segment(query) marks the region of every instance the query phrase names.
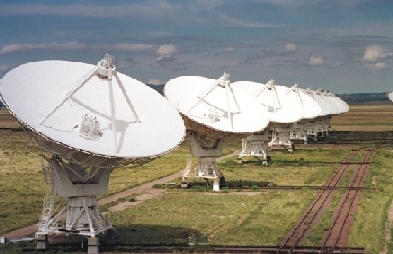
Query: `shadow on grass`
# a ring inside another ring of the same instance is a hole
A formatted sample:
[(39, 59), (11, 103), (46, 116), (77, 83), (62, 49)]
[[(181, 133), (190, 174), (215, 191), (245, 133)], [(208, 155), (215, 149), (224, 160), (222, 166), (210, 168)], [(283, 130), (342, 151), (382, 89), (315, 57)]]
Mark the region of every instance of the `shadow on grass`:
[[(186, 249), (191, 245), (203, 245), (207, 243), (207, 236), (196, 230), (187, 228), (157, 225), (150, 225), (135, 224), (127, 226), (114, 225), (114, 230), (108, 230), (96, 236), (99, 238), (99, 247), (100, 251), (118, 251), (130, 249), (143, 249), (143, 247), (150, 247), (154, 246), (161, 247), (177, 247)], [(54, 253), (79, 253), (87, 251), (88, 243), (88, 238), (78, 235), (69, 235), (61, 234), (54, 238), (50, 236), (47, 252)], [(0, 254), (3, 250), (7, 253), (19, 253), (23, 252), (34, 253), (42, 253), (42, 251), (35, 250), (35, 244), (33, 240), (32, 242), (19, 244), (11, 244), (4, 248), (0, 248)]]
[(127, 226), (123, 226), (115, 225), (114, 228), (116, 232), (119, 245), (126, 246), (141, 246), (145, 245), (172, 246), (188, 246), (190, 241), (196, 241), (203, 236), (198, 230), (186, 228), (158, 225), (151, 225), (134, 224)]
[[(258, 189), (262, 187), (272, 187), (277, 185), (272, 182), (262, 181), (228, 181), (225, 180), (220, 182), (220, 188), (235, 189)], [(206, 182), (190, 182), (188, 188), (192, 190), (193, 189), (200, 190), (198, 189), (209, 191), (213, 190), (212, 189), (213, 184), (210, 180)]]

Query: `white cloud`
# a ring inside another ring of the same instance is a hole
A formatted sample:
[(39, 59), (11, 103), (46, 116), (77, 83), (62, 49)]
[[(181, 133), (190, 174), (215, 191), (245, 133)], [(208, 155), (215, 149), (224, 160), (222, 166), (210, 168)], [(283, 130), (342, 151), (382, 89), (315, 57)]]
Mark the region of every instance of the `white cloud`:
[(288, 0), (259, 0), (262, 2), (273, 4), (281, 6), (285, 8), (303, 8), (312, 6), (326, 7), (324, 6), (342, 7), (340, 8), (347, 7), (355, 7), (369, 1), (370, 0), (344, 0), (346, 1), (340, 0)]
[(3, 64), (4, 65), (0, 65), (0, 71), (6, 71), (10, 69), (10, 66)]
[(286, 25), (280, 25), (261, 23), (259, 22), (247, 21), (240, 19), (232, 18), (225, 14), (220, 14), (219, 17), (223, 22), (228, 24), (240, 27), (281, 27)]
[(309, 59), (309, 63), (311, 66), (315, 66), (322, 65), (324, 62), (323, 58), (319, 56), (311, 56)]
[(96, 45), (90, 44), (83, 44), (76, 42), (69, 42), (71, 43), (66, 43), (36, 44), (9, 44), (0, 49), (0, 55), (17, 52), (21, 52), (37, 50), (47, 50), (70, 51), (80, 51), (84, 50), (101, 51), (132, 51), (136, 52), (147, 51), (154, 51), (154, 46), (149, 44), (100, 44)]
[(137, 1), (122, 5), (100, 5), (96, 4), (92, 5), (84, 4), (71, 4), (67, 5), (45, 4), (6, 5), (0, 5), (0, 16), (13, 15), (46, 15), (69, 16), (74, 16), (101, 17), (105, 18), (112, 17), (135, 17), (145, 19), (149, 19), (170, 17), (176, 12), (177, 6), (172, 4), (165, 0), (151, 0), (147, 1)]
[(151, 79), (146, 83), (153, 85), (158, 85), (162, 84), (160, 80), (158, 79)]
[(161, 45), (157, 50), (156, 54), (160, 56), (168, 56), (173, 54), (177, 52), (177, 47), (175, 45), (171, 44), (164, 44), (166, 45)]
[(375, 71), (381, 70), (385, 70), (389, 69), (389, 67), (387, 63), (385, 62), (378, 62), (374, 64), (367, 64), (364, 68), (368, 70)]
[(224, 1), (222, 0), (195, 0), (190, 2), (190, 7), (188, 8), (192, 11), (211, 11), (215, 10), (218, 6), (222, 5)]
[(368, 46), (365, 51), (363, 56), (362, 61), (369, 61), (374, 62), (387, 57), (388, 56), (392, 56), (393, 54), (393, 53), (387, 51), (386, 49), (379, 45), (371, 45), (373, 46)]
[(235, 47), (229, 46), (225, 48), (224, 47), (224, 51), (225, 53), (236, 52), (237, 50)]
[(98, 49), (100, 47), (109, 47), (113, 49), (113, 50), (126, 51), (137, 51), (139, 52), (144, 51), (148, 51), (153, 49), (153, 46), (148, 44), (114, 44), (112, 45), (97, 45)]
[(297, 47), (297, 45), (295, 44), (286, 44), (285, 49), (285, 51), (289, 52), (293, 52), (296, 51)]
[(7, 44), (9, 45), (5, 45), (0, 51), (0, 55), (6, 54), (9, 53), (17, 52), (26, 51), (35, 47), (31, 44)]

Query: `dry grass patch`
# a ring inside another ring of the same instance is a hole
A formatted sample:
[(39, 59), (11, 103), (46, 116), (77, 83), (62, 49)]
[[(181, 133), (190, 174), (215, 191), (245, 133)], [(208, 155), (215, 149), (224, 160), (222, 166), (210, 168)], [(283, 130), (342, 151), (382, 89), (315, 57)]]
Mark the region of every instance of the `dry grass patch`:
[(10, 114), (8, 110), (6, 109), (0, 108), (0, 129), (5, 128), (20, 128), (20, 125), (14, 116)]
[(340, 131), (393, 131), (393, 104), (381, 104), (379, 105), (350, 105), (349, 112), (339, 115), (332, 117), (331, 126), (333, 130)]

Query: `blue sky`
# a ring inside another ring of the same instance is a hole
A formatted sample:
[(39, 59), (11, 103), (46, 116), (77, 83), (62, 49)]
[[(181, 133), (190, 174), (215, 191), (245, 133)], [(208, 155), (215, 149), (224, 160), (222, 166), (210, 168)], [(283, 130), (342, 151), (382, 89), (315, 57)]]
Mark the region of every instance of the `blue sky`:
[(53, 59), (84, 62), (96, 64), (107, 52), (115, 57), (117, 70), (145, 83), (164, 83), (170, 79), (185, 75), (195, 75), (218, 79), (225, 71), (231, 75), (231, 81), (249, 80), (264, 83), (273, 78), (280, 85), (291, 86), (295, 83), (304, 88), (324, 89), (339, 93), (383, 92), (393, 91), (393, 1), (389, 0), (240, 0), (236, 1), (210, 0), (73, 1), (27, 1), (2, 0), (0, 4), (0, 77), (13, 68), (26, 62)]

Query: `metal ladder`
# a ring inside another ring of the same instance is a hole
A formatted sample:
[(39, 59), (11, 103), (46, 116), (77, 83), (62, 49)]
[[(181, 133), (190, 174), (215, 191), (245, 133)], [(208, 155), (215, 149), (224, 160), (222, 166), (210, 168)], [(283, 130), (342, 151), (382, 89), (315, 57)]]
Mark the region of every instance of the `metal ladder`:
[(53, 170), (51, 166), (47, 166), (43, 165), (42, 168), (47, 186), (47, 192), (44, 198), (43, 210), (42, 211), (41, 217), (39, 222), (36, 226), (36, 231), (39, 232), (47, 232), (49, 228), (48, 222), (53, 214), (56, 195), (56, 192), (54, 187), (53, 176)]

